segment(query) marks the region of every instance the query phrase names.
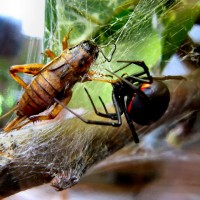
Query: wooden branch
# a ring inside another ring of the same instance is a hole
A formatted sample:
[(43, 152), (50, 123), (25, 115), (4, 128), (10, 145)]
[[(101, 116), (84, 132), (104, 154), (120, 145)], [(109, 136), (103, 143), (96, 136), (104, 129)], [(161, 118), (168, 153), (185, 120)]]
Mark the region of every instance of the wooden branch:
[[(122, 126), (118, 128), (103, 126), (85, 124), (78, 119), (70, 116), (66, 117), (66, 111), (63, 111), (55, 120), (44, 121), (29, 125), (20, 130), (11, 132), (6, 135), (0, 134), (0, 197), (2, 198), (26, 189), (46, 183), (51, 182), (54, 187), (59, 190), (65, 189), (70, 187), (77, 183), (81, 177), (90, 167), (108, 156), (124, 146), (128, 143), (133, 141), (130, 131), (124, 121)], [(194, 110), (199, 110), (200, 106), (200, 70), (197, 70), (185, 80), (171, 80), (165, 82), (169, 87), (171, 95), (171, 99), (169, 108), (165, 115), (156, 123), (149, 128), (153, 128), (162, 124), (168, 120), (172, 120), (177, 118), (184, 113)], [(93, 114), (91, 114), (86, 117), (92, 119), (97, 117)]]
[[(53, 186), (60, 190), (68, 188), (76, 184), (89, 167), (122, 147), (132, 140), (132, 137), (125, 127), (116, 128), (104, 126), (89, 125), (85, 124), (76, 118), (66, 119), (65, 116), (66, 112), (64, 111), (56, 119), (44, 122), (40, 122), (23, 128), (18, 131), (14, 131), (6, 135), (2, 134), (0, 136), (0, 196), (5, 197), (20, 191), (45, 183), (51, 182)], [(88, 118), (94, 118), (94, 116), (89, 115)]]

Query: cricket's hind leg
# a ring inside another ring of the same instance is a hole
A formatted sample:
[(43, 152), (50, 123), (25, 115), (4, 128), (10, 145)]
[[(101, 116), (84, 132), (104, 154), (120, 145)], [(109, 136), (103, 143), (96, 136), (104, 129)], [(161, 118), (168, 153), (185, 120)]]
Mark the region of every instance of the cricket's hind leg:
[(7, 125), (6, 124), (6, 128), (5, 126), (3, 130), (6, 132), (9, 132), (15, 129), (19, 129), (24, 126), (24, 124), (20, 125), (20, 123), (24, 121), (27, 117), (28, 116), (19, 116), (17, 117)]

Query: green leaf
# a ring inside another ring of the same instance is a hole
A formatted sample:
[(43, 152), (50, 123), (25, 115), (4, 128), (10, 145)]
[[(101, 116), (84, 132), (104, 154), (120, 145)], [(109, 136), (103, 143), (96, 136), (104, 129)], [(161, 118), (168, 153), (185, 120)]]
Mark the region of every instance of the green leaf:
[(169, 10), (163, 15), (162, 20), (164, 26), (164, 30), (162, 34), (162, 61), (161, 65), (163, 68), (165, 64), (172, 55), (176, 52), (177, 48), (181, 45), (188, 35), (188, 30), (189, 32), (200, 13), (200, 2), (198, 3), (193, 4), (185, 2), (184, 3), (183, 1), (175, 5), (173, 8)]

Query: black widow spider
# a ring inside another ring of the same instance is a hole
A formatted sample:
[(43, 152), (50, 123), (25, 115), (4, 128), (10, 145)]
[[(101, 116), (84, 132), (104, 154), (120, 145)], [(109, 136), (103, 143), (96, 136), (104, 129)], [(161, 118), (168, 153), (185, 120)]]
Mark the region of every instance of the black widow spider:
[[(77, 114), (70, 109), (63, 105), (63, 107), (67, 109), (77, 117), (84, 122), (88, 124), (105, 125), (117, 127), (122, 124), (122, 120), (121, 115), (124, 114), (133, 136), (135, 143), (139, 143), (139, 139), (134, 126), (133, 121), (141, 125), (148, 125), (156, 121), (163, 115), (167, 108), (169, 103), (170, 98), (170, 94), (167, 86), (159, 80), (172, 79), (181, 79), (177, 76), (156, 77), (155, 79), (150, 75), (147, 65), (142, 61), (117, 61), (120, 62), (126, 63), (126, 65), (117, 70), (113, 72), (106, 70), (110, 73), (118, 78), (117, 80), (110, 81), (113, 87), (112, 95), (112, 99), (115, 110), (115, 113), (108, 113), (104, 103), (100, 96), (99, 98), (104, 108), (105, 113), (98, 112), (90, 95), (86, 88), (84, 88), (89, 98), (94, 110), (96, 115), (116, 121), (102, 121), (88, 120)], [(115, 73), (125, 68), (132, 64), (137, 65), (141, 67), (143, 71), (124, 77), (120, 77)], [(56, 99), (54, 100), (62, 105), (60, 101)]]

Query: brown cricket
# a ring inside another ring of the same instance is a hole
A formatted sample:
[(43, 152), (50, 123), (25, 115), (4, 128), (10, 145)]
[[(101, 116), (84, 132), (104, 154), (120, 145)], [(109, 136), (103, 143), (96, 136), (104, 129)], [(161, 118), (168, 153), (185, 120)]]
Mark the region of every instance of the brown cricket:
[[(44, 64), (36, 63), (20, 65), (15, 65), (10, 68), (10, 73), (13, 78), (24, 88), (24, 92), (16, 106), (10, 111), (1, 117), (0, 119), (6, 116), (12, 112), (16, 110), (17, 117), (7, 125), (4, 129), (5, 132), (8, 132), (14, 129), (19, 129), (28, 123), (33, 122), (39, 120), (46, 120), (55, 118), (60, 112), (63, 108), (65, 104), (65, 107), (69, 102), (72, 96), (72, 89), (74, 85), (78, 82), (83, 82), (87, 81), (96, 80), (107, 82), (109, 82), (105, 80), (91, 77), (98, 73), (89, 69), (92, 64), (97, 58), (99, 53), (99, 49), (97, 45), (93, 42), (88, 40), (81, 43), (73, 47), (69, 48), (67, 41), (70, 36), (65, 36), (62, 42), (63, 51), (58, 57), (52, 51), (48, 49), (45, 51), (45, 55), (51, 58), (51, 61), (45, 65)], [(34, 76), (34, 78), (30, 84), (26, 84), (16, 73), (26, 73)], [(37, 115), (44, 111), (48, 108), (55, 103), (55, 105), (51, 112), (45, 115)]]

